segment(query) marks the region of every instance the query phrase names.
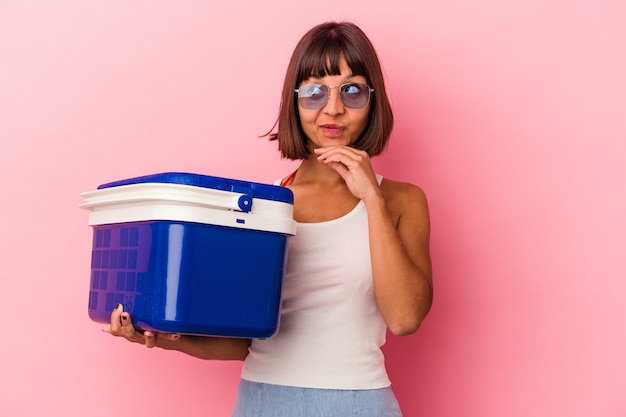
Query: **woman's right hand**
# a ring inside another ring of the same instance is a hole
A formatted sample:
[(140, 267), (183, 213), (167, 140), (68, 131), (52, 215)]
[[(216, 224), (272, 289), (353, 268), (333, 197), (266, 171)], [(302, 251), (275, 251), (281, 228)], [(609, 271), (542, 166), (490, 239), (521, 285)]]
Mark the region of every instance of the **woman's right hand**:
[(123, 337), (132, 342), (142, 344), (149, 348), (152, 348), (156, 346), (158, 341), (165, 341), (174, 342), (181, 338), (179, 334), (162, 333), (151, 331), (140, 332), (133, 326), (130, 313), (123, 311), (123, 304), (118, 304), (111, 314), (111, 322), (103, 327), (101, 330), (114, 336)]

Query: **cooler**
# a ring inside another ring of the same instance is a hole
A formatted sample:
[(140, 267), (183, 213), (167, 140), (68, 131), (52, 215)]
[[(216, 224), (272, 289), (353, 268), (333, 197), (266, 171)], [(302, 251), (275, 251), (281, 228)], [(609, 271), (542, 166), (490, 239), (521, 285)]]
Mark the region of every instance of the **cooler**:
[(107, 323), (114, 308), (120, 302), (131, 315), (135, 326), (143, 330), (228, 337), (269, 338), (278, 331), (283, 276), (288, 238), (296, 233), (293, 218), (293, 194), (285, 187), (186, 173), (163, 173), (103, 184), (96, 190), (83, 193), (84, 201), (80, 207), (90, 210), (89, 225), (94, 227), (88, 312), (93, 321)]

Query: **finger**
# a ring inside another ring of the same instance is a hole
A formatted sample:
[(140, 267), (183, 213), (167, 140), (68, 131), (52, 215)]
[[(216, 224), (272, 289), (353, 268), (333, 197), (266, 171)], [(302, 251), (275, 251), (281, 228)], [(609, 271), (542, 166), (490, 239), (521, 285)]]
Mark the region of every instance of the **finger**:
[(163, 333), (151, 331), (145, 331), (143, 334), (143, 339), (146, 347), (151, 348), (157, 346), (158, 342), (163, 340), (167, 341), (174, 342), (180, 339), (181, 335), (176, 333)]
[(336, 146), (332, 146), (320, 147), (314, 148), (314, 152), (318, 154), (331, 151), (334, 150), (342, 150), (356, 152), (364, 152), (360, 150), (350, 146), (340, 145), (334, 145)]
[(348, 146), (331, 146), (329, 147), (325, 147), (315, 148), (314, 151), (317, 155), (321, 155), (329, 153), (342, 153), (346, 155), (350, 155), (354, 157), (358, 157), (360, 158), (364, 157), (368, 157), (367, 152)]
[(160, 333), (159, 336), (161, 338), (170, 341), (177, 341), (179, 338), (180, 340), (181, 335), (176, 333)]
[(329, 164), (335, 163), (342, 164), (347, 168), (352, 168), (357, 166), (358, 162), (352, 159), (341, 154), (335, 153), (326, 153), (318, 156), (318, 160), (324, 163)]
[(134, 342), (145, 344), (145, 338), (142, 331), (138, 330), (134, 327), (130, 313), (124, 311), (121, 315), (121, 323), (120, 336), (124, 337), (128, 340)]
[(326, 161), (324, 161), (327, 165), (333, 169), (345, 180), (347, 180), (347, 176), (350, 171), (346, 165), (340, 162)]
[(314, 153), (319, 154), (321, 154), (328, 151), (329, 150), (335, 148), (334, 146), (332, 147), (322, 147), (314, 148)]
[(145, 346), (148, 348), (152, 348), (156, 346), (157, 333), (150, 331), (145, 331), (143, 335), (143, 336), (145, 340)]
[(125, 312), (122, 304), (118, 304), (112, 312), (110, 324), (104, 326), (102, 330), (115, 336), (122, 336), (132, 341), (136, 341), (136, 331), (132, 323), (130, 313)]
[(369, 178), (370, 180), (374, 176), (372, 167), (367, 162), (339, 155), (332, 155), (321, 161), (321, 162), (333, 168), (342, 175), (345, 179), (348, 174), (357, 178)]
[(336, 162), (341, 163), (350, 169), (355, 169), (361, 166), (365, 166), (368, 164), (369, 158), (366, 152), (362, 151), (358, 151), (351, 148), (342, 148), (338, 147), (329, 150), (318, 155), (317, 159), (325, 163)]
[(132, 329), (132, 333), (134, 333), (135, 329), (132, 323), (132, 321), (128, 312), (122, 312), (120, 315), (120, 324), (122, 333), (129, 333)]
[(110, 323), (108, 326), (109, 333), (116, 335), (118, 335), (122, 327), (122, 323), (121, 316), (123, 312), (123, 304), (118, 304), (113, 310), (111, 314), (111, 318)]

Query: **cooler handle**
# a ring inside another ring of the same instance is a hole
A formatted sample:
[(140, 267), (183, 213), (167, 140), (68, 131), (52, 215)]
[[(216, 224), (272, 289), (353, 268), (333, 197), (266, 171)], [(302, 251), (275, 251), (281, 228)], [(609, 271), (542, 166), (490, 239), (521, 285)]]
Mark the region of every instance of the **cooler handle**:
[(130, 203), (144, 201), (165, 201), (185, 203), (217, 208), (229, 209), (244, 212), (251, 212), (253, 199), (251, 195), (247, 193), (236, 192), (176, 184), (160, 183), (143, 183), (141, 184), (132, 184), (90, 191), (81, 194), (86, 200), (79, 206), (86, 209), (98, 206), (116, 204)]

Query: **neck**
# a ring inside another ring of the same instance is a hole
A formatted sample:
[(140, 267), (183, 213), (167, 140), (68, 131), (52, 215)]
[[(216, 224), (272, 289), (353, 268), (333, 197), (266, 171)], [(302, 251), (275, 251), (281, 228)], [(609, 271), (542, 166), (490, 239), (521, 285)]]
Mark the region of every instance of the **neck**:
[(297, 171), (296, 177), (298, 183), (313, 182), (317, 183), (321, 185), (326, 185), (330, 186), (344, 183), (343, 178), (333, 169), (324, 163), (317, 160), (314, 154), (307, 159), (303, 160)]

